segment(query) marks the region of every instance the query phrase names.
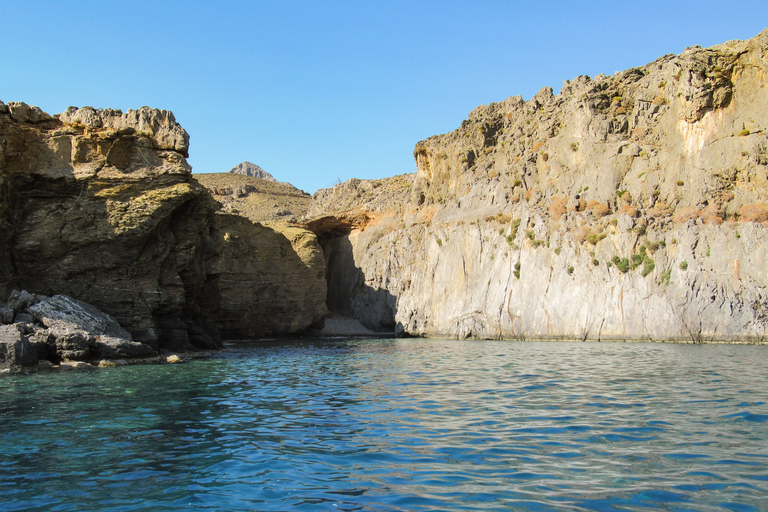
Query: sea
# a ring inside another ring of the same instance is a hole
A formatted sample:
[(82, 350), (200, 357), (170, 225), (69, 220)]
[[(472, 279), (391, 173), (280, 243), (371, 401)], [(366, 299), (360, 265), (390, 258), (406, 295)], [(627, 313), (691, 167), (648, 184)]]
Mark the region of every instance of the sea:
[(230, 344), (210, 357), (174, 364), (41, 371), (0, 376), (0, 511), (468, 511), (768, 511), (768, 346), (566, 342), (466, 341), (432, 339), (301, 339)]

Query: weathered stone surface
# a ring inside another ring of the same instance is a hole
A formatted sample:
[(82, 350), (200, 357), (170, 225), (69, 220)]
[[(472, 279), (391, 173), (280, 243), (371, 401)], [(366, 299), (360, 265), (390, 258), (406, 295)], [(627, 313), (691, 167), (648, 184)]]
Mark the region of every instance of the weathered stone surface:
[[(6, 342), (9, 364), (17, 366), (22, 364), (20, 357), (25, 351), (34, 353), (34, 357), (27, 353), (28, 360), (23, 361), (24, 365), (32, 364), (29, 358), (53, 362), (68, 361), (84, 361), (106, 359), (128, 359), (156, 357), (157, 353), (148, 345), (132, 341), (129, 333), (125, 330), (111, 317), (91, 305), (60, 294), (54, 297), (34, 296), (25, 291), (14, 290), (8, 302), (19, 311), (15, 316), (15, 324), (4, 331), (13, 335), (10, 344)], [(13, 345), (19, 339), (23, 342), (23, 346)], [(14, 309), (6, 308), (12, 316)]]
[[(8, 198), (0, 203), (0, 296), (9, 294), (14, 287), (49, 296), (61, 294), (84, 301), (111, 315), (131, 333), (134, 341), (150, 344), (153, 349), (170, 348), (176, 350), (217, 347), (221, 327), (234, 336), (244, 337), (252, 333), (285, 334), (305, 329), (324, 314), (324, 286), (306, 285), (306, 273), (298, 272), (293, 262), (283, 266), (282, 261), (303, 261), (289, 243), (263, 243), (280, 249), (273, 255), (261, 250), (263, 272), (239, 272), (221, 266), (224, 260), (238, 267), (240, 259), (252, 257), (247, 251), (232, 253), (219, 230), (218, 205), (205, 188), (195, 181), (185, 160), (189, 138), (170, 112), (144, 108), (123, 113), (115, 109), (71, 108), (55, 118), (35, 116), (36, 109), (19, 103), (8, 103), (9, 112), (0, 112), (0, 197)], [(248, 301), (226, 295), (228, 291), (257, 285), (263, 277), (272, 285), (295, 290), (313, 289), (318, 296), (310, 299), (302, 291), (297, 298), (278, 291), (269, 296), (286, 302)], [(66, 343), (78, 357), (92, 357), (92, 343), (81, 336)], [(203, 308), (212, 301), (226, 305), (227, 319), (219, 324), (220, 312)], [(250, 227), (245, 231), (272, 239), (275, 233)], [(316, 257), (311, 275), (322, 275), (322, 265)], [(217, 285), (227, 279), (240, 284), (232, 287)], [(254, 240), (242, 244), (257, 248), (261, 242)], [(252, 324), (268, 318), (268, 327)], [(252, 310), (263, 307), (269, 316)], [(293, 314), (294, 307), (310, 308)]]
[(92, 358), (96, 342), (95, 336), (81, 329), (74, 329), (69, 325), (66, 324), (62, 325), (57, 325), (48, 332), (53, 336), (58, 358), (65, 361), (85, 361)]
[(217, 324), (226, 338), (248, 338), (278, 335), (287, 332), (296, 332), (320, 323), (326, 312), (325, 302), (326, 286), (323, 253), (313, 233), (299, 228), (269, 228), (235, 215), (219, 214), (216, 218), (211, 235), (215, 245), (220, 248), (210, 262), (208, 279), (199, 299), (201, 308), (217, 318)]
[(38, 107), (28, 105), (22, 102), (8, 102), (7, 107), (13, 120), (18, 122), (37, 123), (51, 119), (51, 116), (45, 113)]
[(371, 329), (393, 324), (396, 331), (415, 335), (523, 339), (541, 338), (679, 340), (766, 340), (768, 283), (762, 206), (768, 205), (768, 87), (768, 30), (755, 38), (704, 49), (696, 47), (611, 76), (579, 77), (565, 84), (557, 96), (548, 87), (526, 102), (520, 96), (476, 108), (456, 131), (419, 142), (414, 152), (418, 173), (404, 188), (355, 180), (314, 195), (308, 226), (317, 233), (326, 252), (329, 281), (329, 310), (356, 318)]
[(36, 351), (27, 338), (15, 325), (0, 325), (0, 368), (32, 366), (37, 363), (38, 360)]
[(157, 356), (157, 353), (151, 349), (148, 345), (132, 341), (128, 339), (106, 335), (96, 336), (93, 349), (91, 355), (91, 359), (96, 360), (116, 360), (146, 358)]
[(113, 318), (91, 305), (64, 295), (55, 295), (36, 303), (28, 308), (29, 312), (46, 327), (53, 332), (82, 330), (94, 335), (106, 335), (131, 340), (131, 335)]
[(145, 106), (135, 110), (129, 110), (124, 114), (120, 110), (112, 109), (97, 110), (91, 107), (70, 107), (63, 113), (59, 115), (59, 119), (65, 123), (77, 125), (92, 129), (100, 129), (128, 133), (135, 133), (148, 137), (155, 149), (176, 151), (188, 158), (189, 140), (189, 135), (176, 121), (172, 111), (153, 109)]
[(35, 318), (29, 313), (24, 312), (17, 314), (14, 319), (15, 324), (16, 323), (29, 323), (34, 322)]
[(14, 319), (14, 313), (13, 309), (4, 306), (0, 306), (0, 323), (9, 324), (13, 323)]
[(37, 302), (36, 297), (25, 290), (20, 291), (16, 290), (13, 290), (6, 304), (6, 307), (12, 310), (16, 314), (24, 310), (26, 310), (31, 306)]

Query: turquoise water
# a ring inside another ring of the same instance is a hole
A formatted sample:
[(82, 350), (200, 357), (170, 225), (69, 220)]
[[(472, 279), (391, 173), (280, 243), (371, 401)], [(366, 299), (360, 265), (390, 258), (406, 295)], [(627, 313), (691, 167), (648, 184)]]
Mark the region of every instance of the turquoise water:
[(138, 366), (0, 376), (0, 511), (287, 510), (592, 510), (749, 511), (768, 509), (768, 346), (680, 345), (601, 343), (467, 342), (442, 340), (399, 339), (393, 340), (322, 340), (238, 345), (219, 357), (176, 365)]

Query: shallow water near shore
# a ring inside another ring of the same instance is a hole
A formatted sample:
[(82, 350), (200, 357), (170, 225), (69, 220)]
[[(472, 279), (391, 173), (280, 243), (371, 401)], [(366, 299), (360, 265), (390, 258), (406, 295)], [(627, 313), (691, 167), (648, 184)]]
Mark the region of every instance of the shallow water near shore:
[(768, 346), (369, 339), (365, 340), (307, 340), (239, 344), (214, 357), (178, 365), (150, 365), (1, 376), (0, 381), (0, 511), (259, 510), (590, 510), (751, 511), (768, 510)]

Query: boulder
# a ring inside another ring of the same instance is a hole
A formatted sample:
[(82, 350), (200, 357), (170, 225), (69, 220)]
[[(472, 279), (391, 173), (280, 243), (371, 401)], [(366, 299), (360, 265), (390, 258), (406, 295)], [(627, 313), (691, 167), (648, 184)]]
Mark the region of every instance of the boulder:
[(29, 313), (25, 312), (21, 312), (16, 315), (14, 319), (14, 323), (21, 323), (28, 324), (34, 322), (34, 316)]
[(60, 332), (80, 330), (96, 335), (107, 335), (131, 340), (131, 336), (114, 318), (91, 305), (65, 295), (55, 295), (39, 302), (29, 308), (29, 312), (39, 321), (53, 332)]
[(91, 305), (64, 295), (57, 295), (44, 299), (28, 309), (35, 318), (46, 327), (49, 338), (55, 346), (58, 359), (71, 360), (112, 359), (117, 358), (148, 357), (155, 354), (151, 347), (132, 341), (130, 333), (123, 329), (115, 319)]
[(67, 361), (85, 361), (91, 359), (96, 343), (96, 337), (93, 335), (81, 329), (68, 329), (57, 326), (49, 331), (55, 341), (57, 355), (59, 359)]
[(145, 344), (134, 342), (124, 338), (117, 337), (106, 335), (95, 337), (95, 343), (92, 351), (90, 355), (93, 360), (116, 360), (140, 358), (148, 358), (158, 355), (152, 348)]
[(14, 313), (13, 309), (4, 306), (0, 306), (0, 323), (9, 324), (13, 323), (14, 317)]
[(37, 302), (36, 297), (25, 290), (20, 291), (16, 290), (13, 290), (6, 304), (6, 308), (12, 309), (15, 315), (25, 310)]
[(14, 325), (2, 325), (0, 328), (0, 368), (12, 367), (11, 368), (34, 366), (38, 361), (38, 356), (35, 349), (24, 334)]

